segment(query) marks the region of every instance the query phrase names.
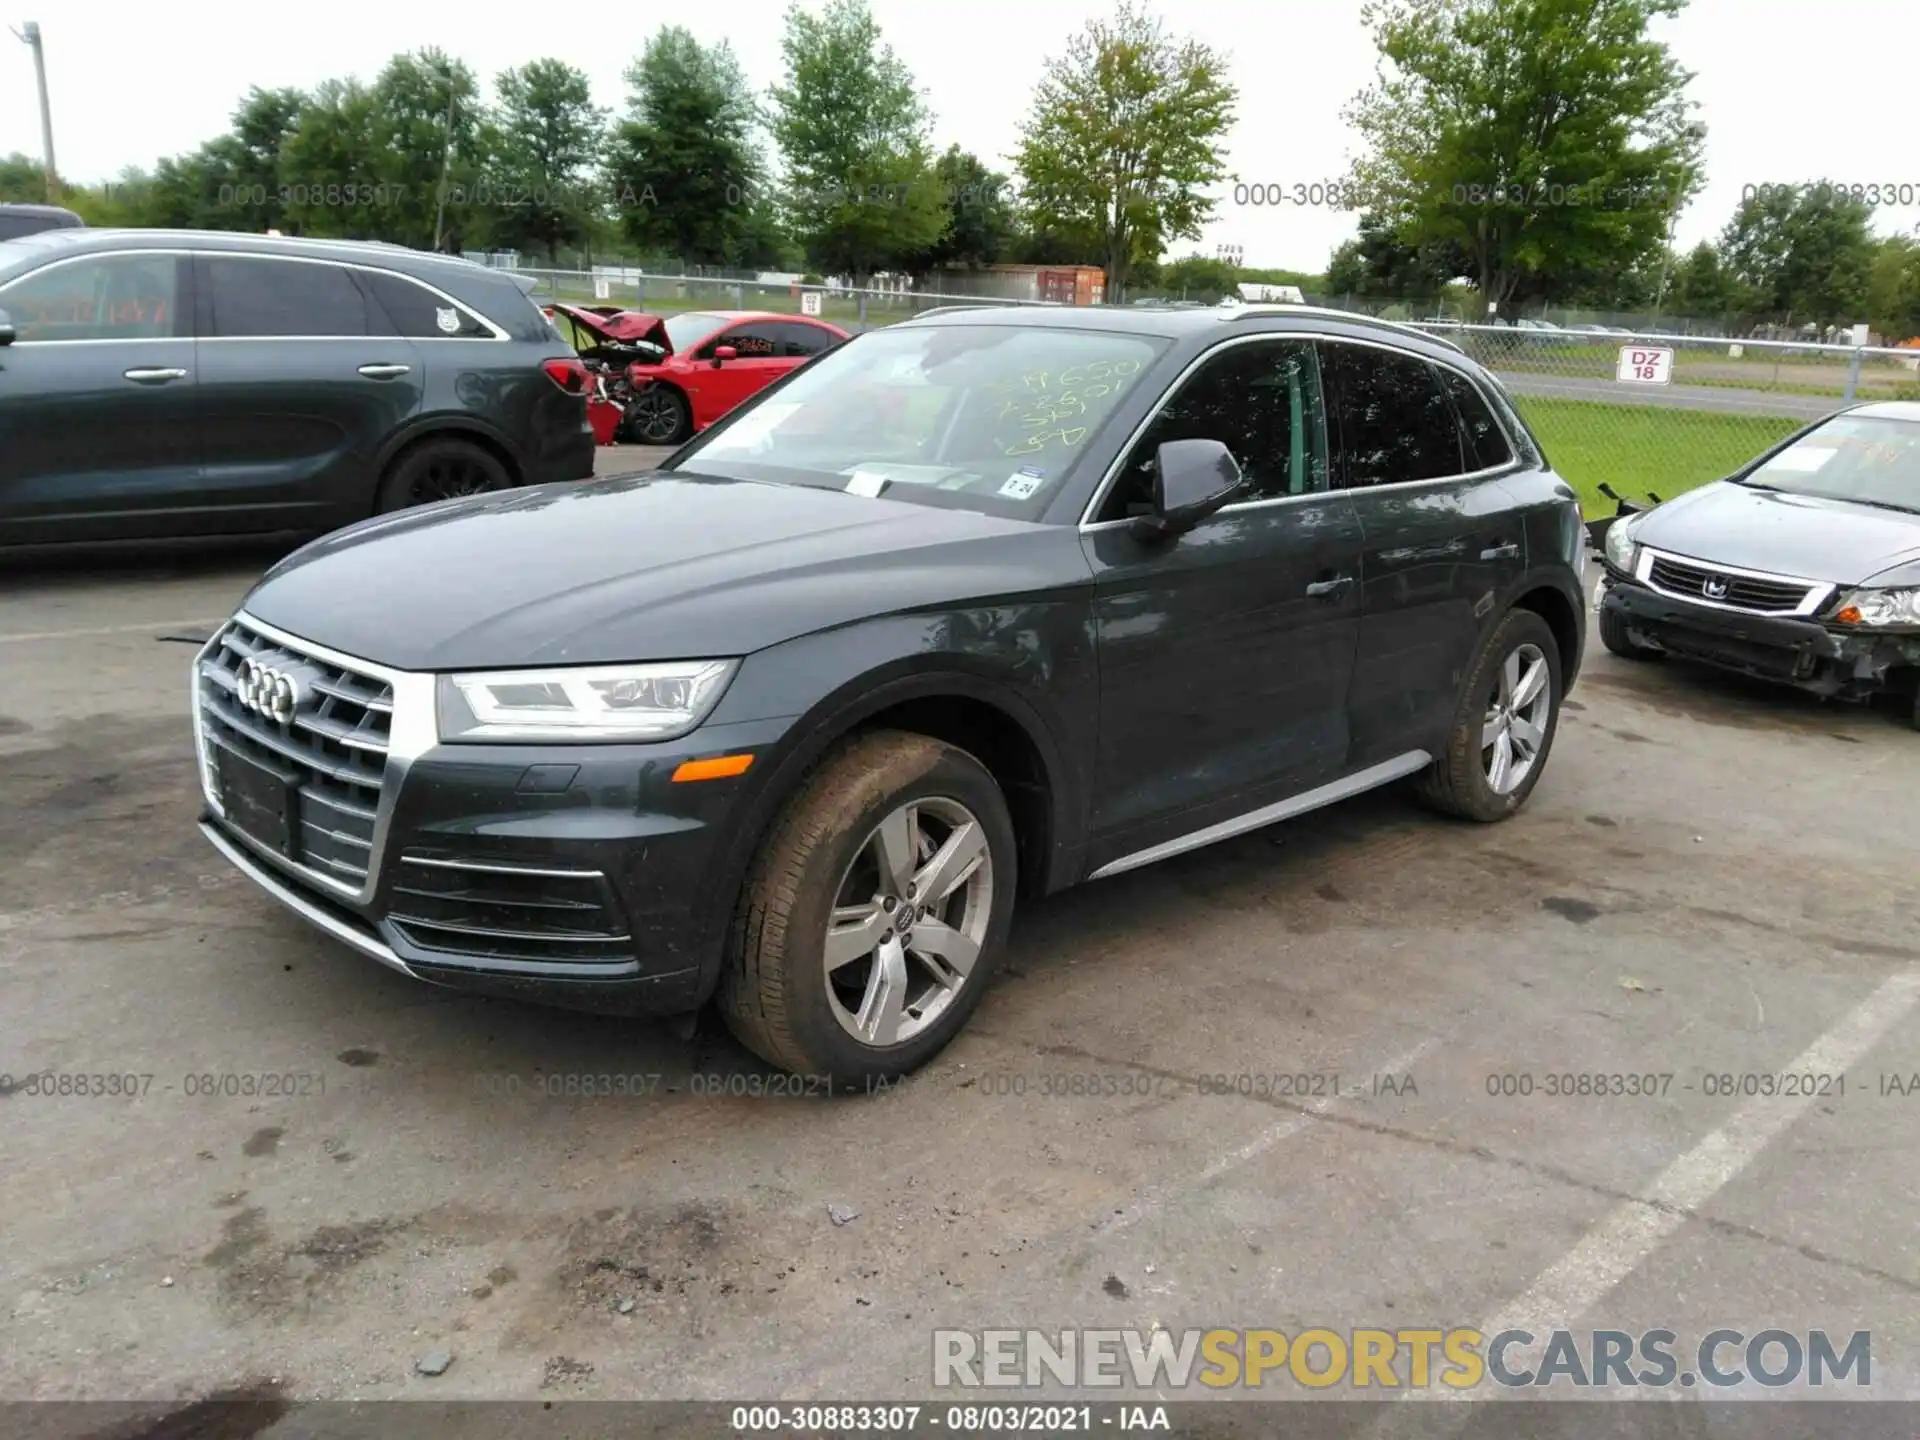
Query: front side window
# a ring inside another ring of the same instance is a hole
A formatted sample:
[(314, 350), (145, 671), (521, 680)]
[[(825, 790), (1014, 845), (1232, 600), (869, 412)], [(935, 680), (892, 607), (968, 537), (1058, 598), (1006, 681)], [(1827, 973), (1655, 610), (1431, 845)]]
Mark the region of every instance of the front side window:
[(1750, 487), (1920, 513), (1920, 422), (1842, 414), (1817, 427), (1772, 457), (1742, 480)]
[(178, 259), (165, 253), (98, 256), (47, 266), (18, 278), (0, 290), (0, 309), (7, 311), (16, 329), (16, 343), (65, 341), (168, 338), (178, 334)]
[(1213, 439), (1225, 444), (1240, 466), (1244, 478), (1242, 500), (1261, 500), (1326, 490), (1328, 477), (1319, 381), (1312, 342), (1276, 339), (1230, 345), (1208, 360), (1172, 396), (1130, 451), (1097, 520), (1115, 520), (1151, 510), (1159, 446), (1175, 439)]
[(1141, 335), (1029, 325), (953, 325), (901, 326), (862, 334), (797, 369), (777, 388), (695, 441), (673, 466), (701, 473), (845, 489), (854, 493), (1018, 516), (1037, 515), (1114, 408), (1165, 350), (1166, 340)]
[(1351, 489), (1440, 478), (1464, 473), (1461, 436), (1456, 414), (1434, 367), (1420, 357), (1393, 350), (1356, 344), (1328, 343), (1323, 348), (1323, 364), (1335, 425), (1339, 483)]
[(764, 359), (777, 358), (783, 350), (781, 331), (786, 327), (770, 324), (748, 324), (735, 327), (718, 335), (703, 348), (702, 356), (709, 359), (720, 346), (731, 346), (739, 359)]
[(377, 326), (370, 322), (369, 300), (347, 268), (331, 264), (247, 256), (210, 255), (203, 258), (211, 336), (220, 337), (354, 337), (390, 333), (383, 320)]

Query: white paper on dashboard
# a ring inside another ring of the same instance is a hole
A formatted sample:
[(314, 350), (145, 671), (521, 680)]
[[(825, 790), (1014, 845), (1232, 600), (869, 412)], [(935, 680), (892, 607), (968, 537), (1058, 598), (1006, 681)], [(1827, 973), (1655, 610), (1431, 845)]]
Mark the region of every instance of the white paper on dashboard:
[(1837, 452), (1830, 448), (1796, 447), (1784, 451), (1767, 462), (1763, 469), (1787, 471), (1797, 473), (1810, 473), (1820, 470)]
[(847, 493), (868, 498), (877, 498), (890, 482), (890, 477), (877, 473), (857, 470), (852, 472), (845, 487)]

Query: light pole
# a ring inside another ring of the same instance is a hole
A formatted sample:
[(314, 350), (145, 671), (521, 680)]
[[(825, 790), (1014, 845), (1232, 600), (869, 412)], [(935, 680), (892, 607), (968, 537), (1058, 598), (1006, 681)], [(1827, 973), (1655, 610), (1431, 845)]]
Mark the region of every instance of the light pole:
[(38, 23), (29, 21), (24, 24), (23, 29), (11, 32), (33, 49), (37, 81), (42, 134), (44, 174), (48, 203), (56, 203), (60, 197), (56, 170), (49, 99), (41, 33)]

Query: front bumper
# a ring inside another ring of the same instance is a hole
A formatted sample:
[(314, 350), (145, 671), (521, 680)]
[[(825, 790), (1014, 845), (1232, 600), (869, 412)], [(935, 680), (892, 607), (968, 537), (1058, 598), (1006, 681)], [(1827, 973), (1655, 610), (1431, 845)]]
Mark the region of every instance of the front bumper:
[(1635, 639), (1669, 654), (1825, 695), (1860, 699), (1890, 687), (1890, 675), (1920, 666), (1920, 635), (1855, 634), (1832, 630), (1815, 620), (1750, 614), (1691, 603), (1664, 595), (1609, 569), (1602, 608), (1624, 622)]
[[(204, 805), (199, 827), (215, 847), (268, 894), (324, 933), (410, 978), (484, 994), (618, 1014), (671, 1015), (699, 1008), (715, 983), (730, 904), (712, 881), (745, 807), (748, 777), (679, 782), (671, 778), (682, 761), (770, 749), (786, 731), (786, 720), (703, 728), (680, 741), (643, 744), (468, 745), (439, 743), (431, 727), (431, 678), (386, 671), (303, 643), (241, 616), (243, 628), (223, 627), (195, 665), (195, 722)], [(335, 690), (391, 684), (391, 725), (381, 770), (355, 789), (325, 774), (340, 752), (308, 746), (309, 730), (241, 715), (211, 674), (224, 638), (236, 632), (264, 664), (284, 665), (303, 656), (339, 663), (318, 682)], [(221, 792), (236, 765), (230, 750), (279, 770), (286, 779), (287, 826), (263, 824), (254, 802)]]

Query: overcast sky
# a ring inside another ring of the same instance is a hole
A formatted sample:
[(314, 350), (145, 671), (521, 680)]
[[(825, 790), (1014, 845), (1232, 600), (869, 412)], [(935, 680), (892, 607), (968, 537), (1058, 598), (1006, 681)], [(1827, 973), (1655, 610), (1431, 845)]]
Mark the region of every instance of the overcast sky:
[[(329, 0), (324, 5), (198, 0), (162, 5), (116, 0), (0, 0), (19, 11), (8, 23), (38, 19), (45, 38), (57, 154), (63, 174), (91, 182), (193, 147), (220, 131), (248, 85), (309, 87), (330, 76), (372, 77), (391, 54), (437, 43), (484, 76), (541, 56), (559, 57), (589, 74), (599, 103), (615, 107), (624, 99), (623, 70), (660, 16), (685, 25), (706, 41), (729, 39), (757, 87), (779, 80), (782, 0), (727, 0), (695, 8), (624, 3), (547, 5)], [(1717, 234), (1747, 185), (1815, 180), (1920, 188), (1920, 120), (1912, 92), (1893, 82), (1920, 52), (1920, 0), (1699, 0), (1661, 32), (1697, 77), (1691, 92), (1708, 127), (1708, 189), (1678, 224), (1682, 245)], [(1342, 176), (1356, 143), (1340, 112), (1374, 74), (1374, 49), (1353, 0), (1169, 0), (1159, 7), (1172, 25), (1226, 51), (1241, 98), (1229, 161), (1243, 183), (1292, 187)], [(1005, 170), (1045, 59), (1104, 6), (1084, 0), (871, 0), (886, 36), (925, 89), (939, 146), (957, 142)], [(1353, 232), (1355, 216), (1326, 208), (1235, 204), (1231, 189), (1197, 247), (1242, 246), (1245, 264), (1320, 270), (1333, 246)], [(39, 128), (29, 49), (0, 35), (0, 151), (39, 152)], [(1913, 233), (1920, 222), (1920, 203), (1879, 212), (1877, 228)]]

